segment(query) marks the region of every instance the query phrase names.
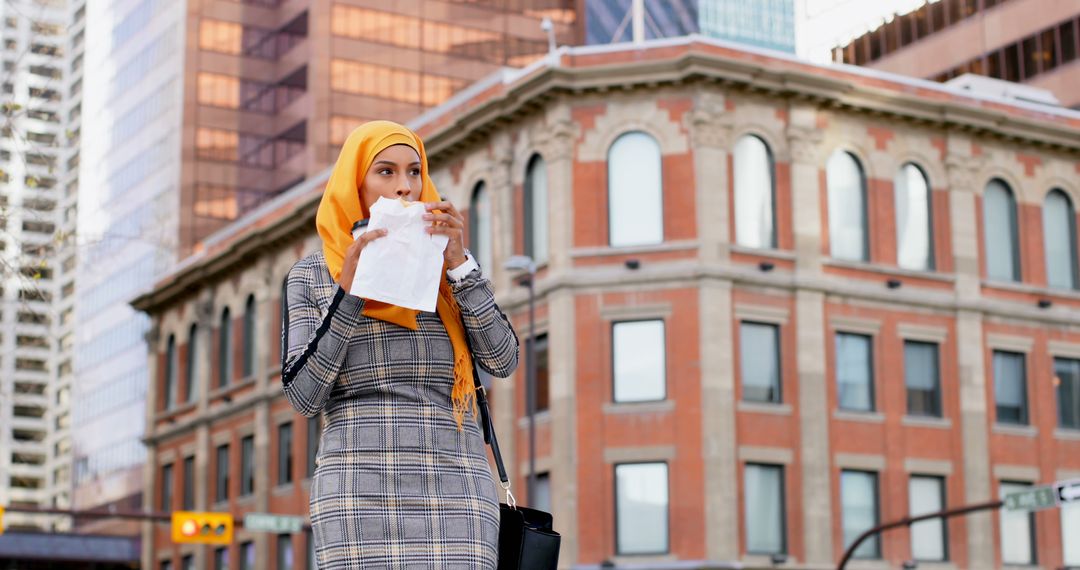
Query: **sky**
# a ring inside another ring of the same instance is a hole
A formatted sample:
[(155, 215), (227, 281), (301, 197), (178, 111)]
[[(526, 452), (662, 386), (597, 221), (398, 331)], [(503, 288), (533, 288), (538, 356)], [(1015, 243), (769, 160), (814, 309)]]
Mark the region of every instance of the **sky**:
[(903, 14), (918, 8), (926, 0), (795, 0), (797, 28), (796, 47), (797, 53), (802, 57), (821, 64), (831, 60), (831, 48), (843, 44), (891, 19), (897, 13)]

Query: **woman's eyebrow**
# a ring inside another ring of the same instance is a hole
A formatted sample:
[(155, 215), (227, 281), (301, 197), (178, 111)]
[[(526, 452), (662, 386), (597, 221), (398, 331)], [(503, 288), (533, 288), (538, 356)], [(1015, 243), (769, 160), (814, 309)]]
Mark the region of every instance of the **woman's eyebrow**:
[[(377, 165), (384, 164), (392, 166), (397, 166), (397, 163), (391, 161), (385, 160), (379, 160), (374, 163)], [(421, 163), (418, 161), (416, 161), (412, 163), (411, 162), (410, 166), (420, 166)]]

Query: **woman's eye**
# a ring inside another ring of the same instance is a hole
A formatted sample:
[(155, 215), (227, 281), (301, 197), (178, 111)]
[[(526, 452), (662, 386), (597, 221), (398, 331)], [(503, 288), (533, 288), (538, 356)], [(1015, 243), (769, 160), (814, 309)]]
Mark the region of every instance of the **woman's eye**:
[(421, 172), (420, 171), (419, 169), (415, 169), (411, 171), (411, 175), (414, 176), (419, 176)]
[(386, 168), (379, 170), (379, 174), (385, 175), (392, 174), (392, 171), (389, 169), (384, 169)]

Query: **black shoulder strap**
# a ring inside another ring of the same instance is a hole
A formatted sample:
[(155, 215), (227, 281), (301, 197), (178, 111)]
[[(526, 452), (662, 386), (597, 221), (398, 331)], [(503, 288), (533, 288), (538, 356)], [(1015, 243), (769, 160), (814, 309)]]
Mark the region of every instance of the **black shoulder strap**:
[(486, 395), (486, 390), (480, 380), (469, 338), (467, 327), (465, 333), (466, 344), (472, 361), (472, 370), (475, 389), (475, 394), (485, 441), (491, 448), (500, 479), (504, 487), (508, 492), (509, 481), (499, 447)]

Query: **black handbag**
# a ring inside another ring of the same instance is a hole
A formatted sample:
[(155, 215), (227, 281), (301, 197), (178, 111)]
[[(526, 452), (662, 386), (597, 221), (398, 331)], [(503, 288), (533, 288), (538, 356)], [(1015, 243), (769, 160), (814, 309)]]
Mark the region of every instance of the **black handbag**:
[(535, 509), (518, 506), (510, 490), (510, 484), (504, 465), (491, 419), (485, 389), (480, 381), (474, 364), (474, 379), (476, 387), (476, 397), (485, 441), (491, 448), (502, 486), (506, 494), (506, 503), (500, 503), (500, 521), (498, 570), (557, 570), (561, 538), (560, 534), (553, 530), (553, 519), (551, 514)]

